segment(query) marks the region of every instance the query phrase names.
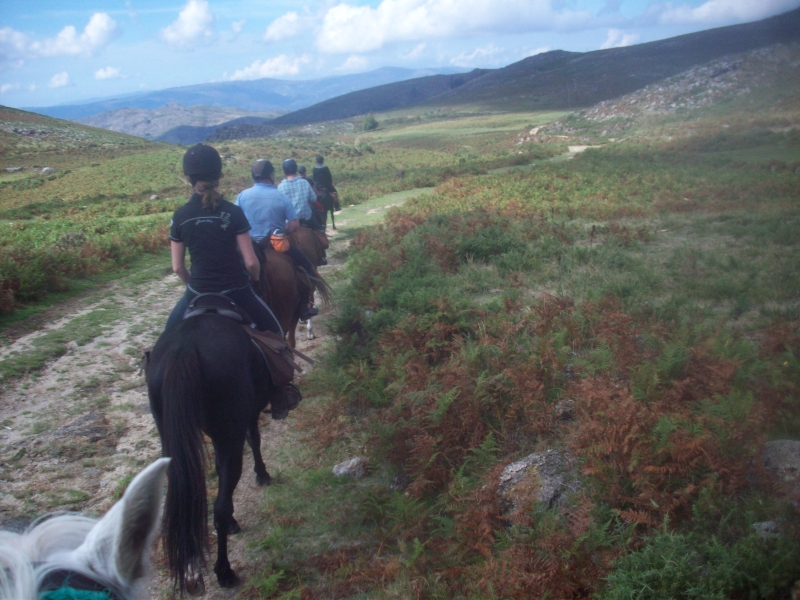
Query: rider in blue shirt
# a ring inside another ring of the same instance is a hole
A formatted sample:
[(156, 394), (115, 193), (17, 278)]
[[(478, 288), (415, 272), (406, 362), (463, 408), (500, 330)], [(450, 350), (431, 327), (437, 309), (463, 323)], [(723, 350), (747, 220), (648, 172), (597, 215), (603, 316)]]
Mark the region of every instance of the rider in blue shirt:
[[(274, 168), (270, 161), (259, 158), (250, 169), (255, 183), (252, 187), (242, 191), (237, 198), (236, 203), (243, 211), (251, 226), (250, 235), (256, 243), (275, 232), (290, 234), (298, 228), (299, 220), (291, 201), (286, 195), (277, 189), (274, 183)], [(308, 258), (297, 248), (291, 245), (287, 253), (294, 261), (296, 265), (304, 269), (309, 275), (313, 273), (313, 268)], [(299, 318), (305, 320), (318, 314), (317, 307), (309, 307), (308, 298), (302, 302), (303, 310)]]

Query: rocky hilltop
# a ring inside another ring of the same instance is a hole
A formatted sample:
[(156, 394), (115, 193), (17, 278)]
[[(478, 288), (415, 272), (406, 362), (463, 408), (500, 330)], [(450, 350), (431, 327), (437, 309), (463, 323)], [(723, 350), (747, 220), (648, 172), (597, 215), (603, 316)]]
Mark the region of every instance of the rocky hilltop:
[(243, 117), (258, 117), (266, 119), (272, 119), (287, 112), (279, 110), (269, 111), (251, 111), (237, 108), (221, 107), (204, 105), (188, 106), (172, 103), (153, 110), (127, 107), (76, 120), (80, 123), (150, 139), (154, 139), (179, 126), (213, 127)]

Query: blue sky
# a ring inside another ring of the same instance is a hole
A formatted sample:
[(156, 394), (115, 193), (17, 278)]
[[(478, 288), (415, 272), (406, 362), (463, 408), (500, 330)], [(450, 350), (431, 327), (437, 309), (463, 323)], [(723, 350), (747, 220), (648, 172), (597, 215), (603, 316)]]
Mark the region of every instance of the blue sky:
[(651, 41), (709, 28), (758, 20), (799, 7), (800, 0), (559, 0), (323, 0), (298, 3), (281, 0), (182, 0), (165, 4), (163, 0), (1, 0), (0, 5), (0, 104), (17, 107), (52, 105), (191, 84), (260, 78), (307, 79), (371, 70), (382, 66), (496, 68), (546, 50), (588, 51)]

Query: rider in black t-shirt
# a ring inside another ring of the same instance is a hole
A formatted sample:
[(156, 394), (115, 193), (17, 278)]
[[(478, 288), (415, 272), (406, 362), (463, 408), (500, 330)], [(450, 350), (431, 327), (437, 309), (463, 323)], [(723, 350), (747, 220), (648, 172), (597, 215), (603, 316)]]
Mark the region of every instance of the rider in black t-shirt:
[[(249, 233), (250, 226), (241, 208), (225, 200), (217, 191), (222, 168), (221, 158), (214, 147), (198, 144), (186, 151), (183, 160), (184, 174), (188, 176), (194, 192), (188, 202), (174, 213), (170, 228), (170, 236), (173, 270), (187, 286), (186, 291), (169, 316), (165, 329), (169, 329), (181, 320), (192, 299), (202, 293), (214, 292), (226, 295), (250, 315), (259, 330), (269, 330), (284, 336), (280, 325), (270, 309), (251, 287), (250, 280), (257, 281), (259, 277), (259, 262), (254, 252)], [(185, 249), (189, 250), (191, 261), (191, 272), (185, 267)]]

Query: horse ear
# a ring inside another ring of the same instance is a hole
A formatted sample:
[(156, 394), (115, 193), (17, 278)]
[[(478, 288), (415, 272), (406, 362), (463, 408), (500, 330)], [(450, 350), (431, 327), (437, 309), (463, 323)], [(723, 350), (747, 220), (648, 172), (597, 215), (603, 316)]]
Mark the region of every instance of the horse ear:
[(81, 546), (72, 553), (72, 563), (103, 577), (105, 581), (116, 583), (123, 588), (133, 586), (144, 573), (147, 550), (160, 521), (162, 491), (169, 459), (163, 458), (154, 462), (135, 477), (122, 497), (91, 530)]
[(132, 481), (120, 502), (123, 506), (114, 552), (117, 573), (124, 582), (132, 582), (144, 575), (144, 566), (146, 562), (146, 555), (154, 534), (160, 522), (161, 504), (166, 471), (170, 458), (161, 458), (144, 470)]

